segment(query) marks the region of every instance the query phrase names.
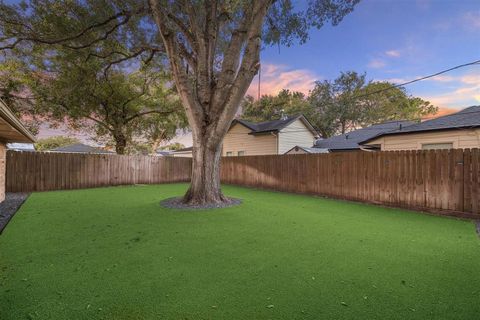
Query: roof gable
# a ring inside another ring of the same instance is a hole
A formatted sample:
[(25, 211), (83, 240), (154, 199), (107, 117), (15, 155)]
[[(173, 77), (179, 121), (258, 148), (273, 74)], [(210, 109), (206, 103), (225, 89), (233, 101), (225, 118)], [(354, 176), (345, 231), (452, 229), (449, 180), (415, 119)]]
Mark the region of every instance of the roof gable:
[[(297, 120), (301, 122), (305, 128), (311, 132), (313, 134), (311, 135), (317, 136), (319, 135), (307, 118), (302, 115), (301, 115), (286, 125), (282, 130), (294, 124)], [(286, 132), (288, 132), (287, 130)]]
[(309, 130), (311, 130), (314, 135), (318, 134), (313, 127), (307, 119), (302, 115), (297, 115), (277, 120), (267, 121), (256, 123), (240, 119), (235, 119), (232, 123), (231, 128), (237, 123), (241, 124), (252, 131), (248, 134), (258, 134), (272, 132), (277, 132), (285, 128), (296, 120), (300, 119)]

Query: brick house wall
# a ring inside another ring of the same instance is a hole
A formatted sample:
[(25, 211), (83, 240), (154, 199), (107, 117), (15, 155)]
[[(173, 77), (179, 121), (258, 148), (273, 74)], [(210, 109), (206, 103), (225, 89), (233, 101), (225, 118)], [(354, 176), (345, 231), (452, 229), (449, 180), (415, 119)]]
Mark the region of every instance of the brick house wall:
[(5, 198), (5, 185), (6, 165), (6, 146), (4, 143), (0, 142), (0, 202), (2, 202)]

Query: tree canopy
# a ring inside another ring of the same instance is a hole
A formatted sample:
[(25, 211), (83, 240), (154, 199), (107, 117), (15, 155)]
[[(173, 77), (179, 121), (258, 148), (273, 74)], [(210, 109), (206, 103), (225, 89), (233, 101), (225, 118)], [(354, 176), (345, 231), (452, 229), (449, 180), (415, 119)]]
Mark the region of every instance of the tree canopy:
[[(165, 66), (164, 57), (159, 50), (140, 50), (131, 54), (131, 43), (144, 38), (148, 32), (142, 30), (137, 22), (130, 25), (126, 21), (124, 26), (109, 30), (109, 36), (101, 41), (92, 41), (86, 46), (69, 43), (50, 44), (46, 41), (24, 42), (20, 41), (4, 58), (2, 70), (8, 80), (0, 82), (0, 92), (7, 100), (11, 100), (15, 110), (20, 113), (29, 114), (32, 119), (39, 116), (50, 121), (67, 124), (71, 128), (88, 132), (98, 141), (104, 144), (113, 144), (117, 153), (122, 154), (134, 149), (126, 147), (130, 144), (139, 144), (138, 140), (152, 144), (154, 149), (160, 143), (159, 139), (169, 140), (173, 135), (178, 127), (185, 127), (186, 121), (175, 87), (171, 84), (171, 78)], [(28, 23), (35, 27), (36, 33), (54, 35), (56, 39), (69, 30), (71, 23), (80, 16), (91, 20), (114, 9), (114, 3), (110, 2), (110, 7), (100, 8), (94, 3), (69, 2), (53, 15), (40, 5), (53, 8), (61, 2), (48, 2), (38, 1), (25, 6), (19, 5), (3, 27), (3, 33), (13, 32), (8, 26), (17, 25), (11, 21), (14, 17), (19, 18), (31, 10), (39, 15), (29, 15)], [(90, 5), (94, 10), (86, 12)], [(135, 37), (131, 39), (132, 31), (135, 31)]]
[(250, 97), (246, 97), (244, 101), (242, 118), (253, 121), (266, 121), (280, 118), (282, 113), (292, 115), (301, 113), (305, 115), (321, 134), (325, 138), (340, 133), (344, 133), (356, 128), (363, 127), (390, 120), (398, 120), (402, 119), (411, 120), (418, 119), (436, 113), (438, 108), (420, 98), (409, 95), (404, 87), (397, 87), (392, 83), (380, 81), (366, 81), (366, 74), (359, 74), (353, 71), (343, 72), (334, 80), (317, 81), (307, 97), (304, 93), (282, 90), (276, 95), (264, 95), (257, 101)]
[[(309, 31), (313, 28), (319, 28), (328, 23), (336, 25), (352, 10), (360, 0), (310, 0), (301, 6), (290, 0), (147, 0), (114, 0), (56, 1), (39, 0), (27, 2), (17, 6), (2, 4), (0, 8), (0, 49), (36, 51), (38, 47), (47, 46), (45, 54), (64, 48), (75, 50), (84, 50), (87, 54), (108, 61), (106, 68), (131, 59), (141, 59), (144, 64), (164, 52), (192, 132), (193, 142), (193, 158), (192, 183), (184, 199), (189, 204), (221, 203), (229, 200), (221, 194), (219, 172), (222, 141), (254, 76), (259, 69), (262, 44), (290, 45), (307, 42)], [(100, 43), (107, 43), (103, 50), (97, 48)]]
[(63, 136), (54, 136), (46, 138), (40, 139), (39, 138), (35, 144), (35, 150), (40, 151), (46, 151), (51, 150), (56, 148), (70, 145), (80, 143), (80, 140), (76, 138)]

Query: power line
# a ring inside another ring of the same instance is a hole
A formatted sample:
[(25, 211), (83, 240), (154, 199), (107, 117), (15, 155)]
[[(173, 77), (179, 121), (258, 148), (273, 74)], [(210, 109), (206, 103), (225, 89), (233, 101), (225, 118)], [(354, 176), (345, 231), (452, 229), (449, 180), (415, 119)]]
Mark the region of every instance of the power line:
[[(425, 80), (451, 71), (465, 67), (475, 65), (480, 65), (480, 60), (470, 62), (466, 63), (449, 68), (432, 74), (418, 78), (398, 84), (394, 84), (387, 88), (382, 89), (367, 93), (362, 95), (354, 96), (349, 101), (356, 99), (379, 93), (408, 85), (417, 82)], [(310, 132), (310, 130), (299, 129), (301, 130), (287, 131), (288, 132)], [(258, 94), (258, 100), (260, 100), (260, 75), (259, 73)], [(360, 128), (363, 130), (378, 130), (375, 128), (370, 128)], [(468, 111), (461, 114), (473, 113), (477, 113), (479, 111)], [(229, 133), (232, 134), (239, 134), (243, 135), (243, 133)]]
[(357, 96), (354, 96), (351, 100), (356, 99), (379, 93), (390, 90), (395, 88), (402, 87), (407, 85), (434, 77), (454, 70), (473, 65), (478, 65), (480, 64), (480, 60), (477, 60), (472, 62), (466, 63), (437, 72), (436, 73), (425, 76), (418, 78), (402, 83), (398, 84), (394, 84), (393, 86), (386, 88), (378, 90), (372, 92)]

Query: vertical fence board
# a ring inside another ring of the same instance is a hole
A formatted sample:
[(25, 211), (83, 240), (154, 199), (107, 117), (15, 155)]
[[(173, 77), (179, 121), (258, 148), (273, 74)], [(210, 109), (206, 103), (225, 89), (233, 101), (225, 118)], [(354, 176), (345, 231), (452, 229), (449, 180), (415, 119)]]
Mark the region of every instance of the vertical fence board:
[[(454, 150), (382, 152), (355, 152), (301, 155), (226, 157), (221, 160), (221, 181), (227, 183), (282, 191), (324, 195), (347, 199), (381, 203), (409, 208), (429, 208), (471, 213), (480, 213), (480, 153), (478, 149), (466, 150), (456, 149)], [(190, 158), (167, 158), (135, 156), (71, 154), (7, 151), (6, 190), (10, 192), (23, 192), (73, 189), (130, 184), (166, 183), (188, 181), (191, 175), (192, 162)]]

